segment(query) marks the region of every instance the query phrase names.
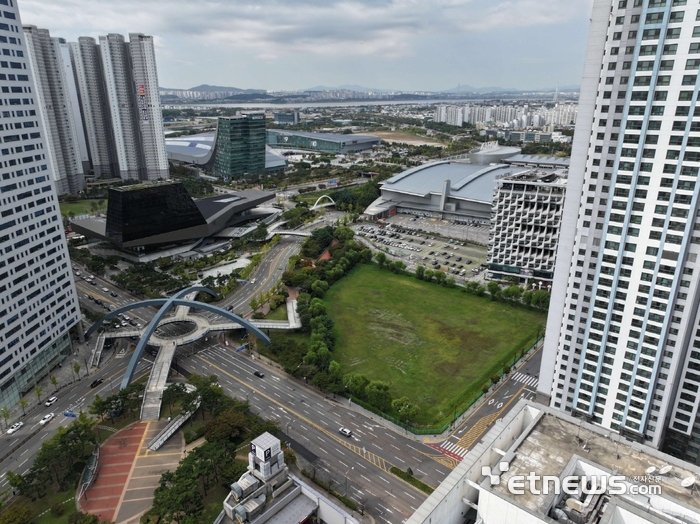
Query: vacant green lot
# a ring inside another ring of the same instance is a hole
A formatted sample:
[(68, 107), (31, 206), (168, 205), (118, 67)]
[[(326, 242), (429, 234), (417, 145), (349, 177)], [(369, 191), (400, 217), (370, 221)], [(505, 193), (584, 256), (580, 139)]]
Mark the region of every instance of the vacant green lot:
[[(75, 216), (79, 216), (85, 214), (92, 214), (91, 203), (93, 202), (97, 203), (99, 200), (91, 199), (87, 199), (85, 200), (80, 200), (76, 202), (72, 203), (62, 202), (60, 204), (61, 216), (68, 216), (68, 214), (72, 212)], [(106, 210), (106, 200), (104, 200), (102, 207)]]
[(325, 300), (330, 315), (336, 324), (337, 344), (333, 358), (341, 363), (343, 373), (361, 373), (372, 379), (390, 382), (393, 398), (407, 396), (422, 409), (416, 423), (427, 425), (440, 424), (450, 419), (455, 411), (471, 400), (489, 378), (516, 351), (531, 344), (545, 321), (544, 314), (465, 294), (457, 289), (449, 289), (420, 281), (410, 276), (396, 275), (372, 265), (362, 265), (330, 288)]

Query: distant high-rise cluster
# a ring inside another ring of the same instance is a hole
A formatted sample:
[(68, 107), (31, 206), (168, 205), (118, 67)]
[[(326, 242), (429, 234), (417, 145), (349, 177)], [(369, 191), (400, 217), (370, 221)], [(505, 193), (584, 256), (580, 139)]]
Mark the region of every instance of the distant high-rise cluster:
[(153, 38), (138, 33), (130, 34), (128, 43), (122, 35), (114, 34), (99, 37), (99, 44), (91, 37), (80, 37), (77, 42), (66, 43), (62, 39), (51, 37), (48, 30), (26, 25), (24, 31), (28, 49), (28, 56), (37, 84), (37, 96), (42, 118), (46, 124), (48, 152), (59, 194), (83, 190), (85, 177), (134, 179), (148, 181), (168, 178), (168, 168), (163, 129)]
[(499, 124), (512, 129), (518, 128), (573, 125), (576, 121), (577, 108), (576, 104), (557, 104), (551, 108), (545, 106), (532, 108), (526, 104), (517, 106), (511, 105), (469, 105), (463, 106), (441, 105), (436, 106), (433, 118), (434, 122), (439, 122), (461, 127), (465, 122), (472, 125), (481, 124)]

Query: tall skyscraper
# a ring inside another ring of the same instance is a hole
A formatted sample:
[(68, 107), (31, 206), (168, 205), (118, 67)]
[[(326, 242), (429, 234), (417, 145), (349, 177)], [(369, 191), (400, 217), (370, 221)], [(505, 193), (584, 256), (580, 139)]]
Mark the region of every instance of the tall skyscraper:
[(85, 183), (85, 168), (89, 168), (85, 136), (79, 110), (76, 86), (70, 56), (66, 54), (59, 39), (51, 37), (48, 30), (26, 25), (24, 33), (28, 52), (28, 56), (36, 86), (36, 96), (40, 113), (45, 126), (48, 159), (51, 164), (58, 194), (75, 193), (84, 189)]
[(117, 178), (150, 181), (169, 178), (169, 173), (158, 87), (153, 37), (133, 33), (128, 43), (122, 35), (112, 34), (100, 37), (100, 46), (90, 37), (81, 37), (77, 43), (65, 43), (60, 39), (51, 37), (48, 30), (27, 25), (25, 32), (30, 54), (30, 59), (37, 81), (37, 95), (46, 127), (50, 158), (55, 167), (59, 193), (75, 192), (83, 187), (83, 173), (99, 178)]
[(94, 39), (89, 37), (80, 37), (77, 42), (69, 43), (71, 58), (75, 73), (78, 88), (81, 112), (85, 130), (93, 175), (97, 178), (110, 178), (118, 176), (118, 168), (110, 118), (99, 47)]
[(251, 113), (228, 117), (220, 117), (218, 120), (216, 142), (216, 152), (213, 171), (214, 175), (223, 178), (238, 178), (249, 175), (262, 173), (265, 169), (265, 146), (266, 142), (265, 117), (264, 113)]
[(697, 3), (684, 0), (594, 0), (583, 78), (539, 384), (540, 398), (553, 406), (697, 463), (700, 434), (698, 414), (700, 379), (699, 281), (700, 225), (697, 179), (700, 166), (700, 118), (700, 107), (696, 107), (700, 58), (700, 26)]
[(161, 107), (153, 37), (131, 32), (129, 38), (130, 61), (135, 89), (140, 135), (143, 153), (143, 165), (144, 173), (141, 179), (148, 180), (169, 179), (169, 168), (165, 146), (163, 121)]
[(16, 1), (11, 5), (3, 5), (0, 26), (0, 42), (3, 58), (0, 62), (0, 85), (2, 105), (0, 123), (1, 147), (0, 152), (0, 248), (3, 253), (0, 263), (0, 406), (11, 406), (17, 403), (21, 395), (33, 389), (36, 379), (45, 376), (58, 361), (62, 352), (70, 352), (69, 329), (78, 323), (80, 316), (78, 301), (60, 215), (47, 135), (41, 117), (41, 110)]

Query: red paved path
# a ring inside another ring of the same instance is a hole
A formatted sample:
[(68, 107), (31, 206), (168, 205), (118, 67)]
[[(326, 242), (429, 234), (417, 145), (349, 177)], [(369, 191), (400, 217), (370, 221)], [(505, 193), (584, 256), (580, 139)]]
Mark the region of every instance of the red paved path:
[(101, 520), (113, 521), (120, 501), (145, 432), (148, 424), (144, 422), (139, 422), (114, 434), (101, 447), (96, 480), (88, 490), (85, 496), (79, 503), (82, 510), (99, 516)]

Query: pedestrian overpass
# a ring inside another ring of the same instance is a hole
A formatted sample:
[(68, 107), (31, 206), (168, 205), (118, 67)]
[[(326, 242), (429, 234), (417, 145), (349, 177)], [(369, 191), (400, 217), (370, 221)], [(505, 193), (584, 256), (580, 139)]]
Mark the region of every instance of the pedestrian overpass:
[[(197, 293), (202, 292), (216, 297), (215, 292), (206, 287), (193, 286), (179, 292), (168, 299), (151, 299), (138, 302), (116, 309), (92, 325), (85, 335), (87, 339), (105, 323), (123, 313), (136, 309), (152, 306), (161, 306), (157, 313), (139, 335), (140, 339), (128, 365), (121, 384), (121, 389), (126, 388), (131, 382), (138, 363), (142, 356), (146, 346), (154, 335), (156, 329), (164, 321), (189, 321), (188, 312), (190, 308), (200, 309), (220, 316), (229, 321), (225, 326), (243, 327), (266, 345), (270, 345), (270, 339), (262, 330), (252, 323), (231, 312), (213, 305), (193, 300)], [(166, 383), (170, 367), (178, 344), (178, 340), (163, 340), (163, 344), (155, 359), (145, 391), (141, 413), (141, 420), (155, 420), (159, 418), (162, 394)], [(165, 318), (166, 314), (176, 308), (174, 316), (175, 320)], [(201, 336), (208, 332), (209, 328), (203, 328)], [(197, 331), (201, 330), (198, 322)], [(194, 297), (189, 300), (188, 295)]]

